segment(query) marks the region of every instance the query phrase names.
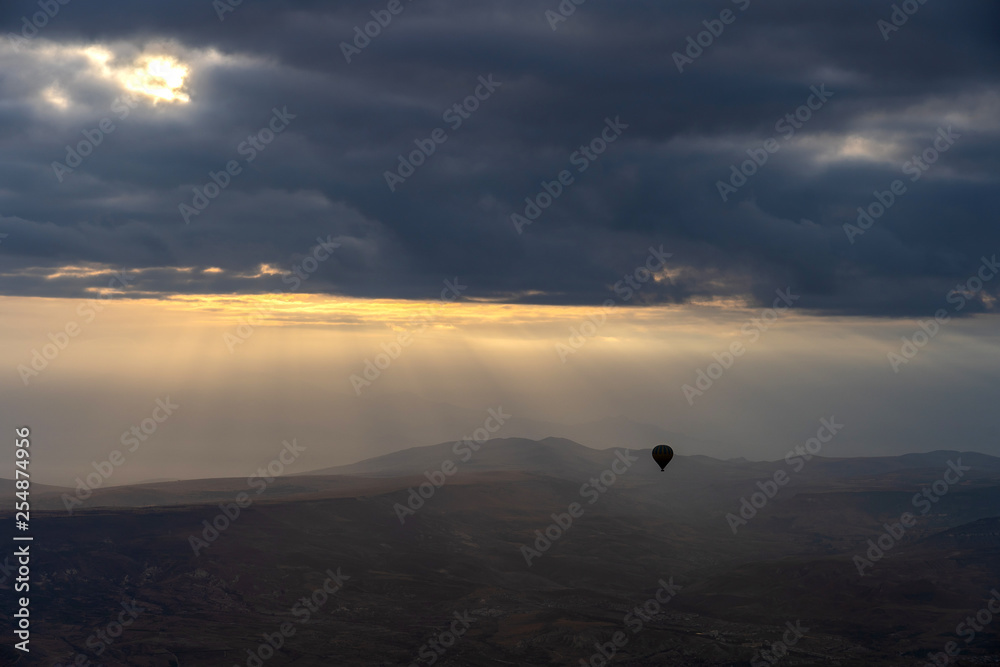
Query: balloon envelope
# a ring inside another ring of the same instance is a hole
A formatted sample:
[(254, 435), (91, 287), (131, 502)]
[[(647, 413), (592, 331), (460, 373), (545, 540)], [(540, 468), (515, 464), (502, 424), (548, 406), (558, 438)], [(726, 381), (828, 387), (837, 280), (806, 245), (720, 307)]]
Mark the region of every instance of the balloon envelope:
[(654, 460), (660, 467), (662, 472), (672, 459), (674, 455), (672, 448), (667, 445), (659, 445), (652, 449), (652, 456)]

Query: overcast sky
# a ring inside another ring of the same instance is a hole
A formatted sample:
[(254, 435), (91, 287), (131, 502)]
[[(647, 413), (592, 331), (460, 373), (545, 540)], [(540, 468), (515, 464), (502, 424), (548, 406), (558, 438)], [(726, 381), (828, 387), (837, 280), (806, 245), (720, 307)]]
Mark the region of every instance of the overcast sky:
[[(295, 293), (306, 305), (280, 324), (355, 337), (352, 352), (339, 351), (344, 370), (328, 383), (349, 398), (356, 396), (348, 377), (383, 343), (406, 301), (438, 301), (447, 281), (458, 279), (462, 303), (491, 305), (492, 311), (453, 311), (449, 336), (543, 340), (556, 374), (567, 367), (552, 350), (587, 311), (613, 299), (620, 311), (640, 305), (656, 315), (619, 317), (630, 329), (597, 335), (598, 344), (641, 340), (595, 367), (591, 382), (610, 382), (627, 365), (640, 368), (658, 356), (634, 351), (657, 341), (667, 348), (682, 338), (702, 336), (697, 355), (671, 355), (669, 384), (619, 377), (647, 398), (663, 395), (670, 410), (683, 411), (686, 432), (719, 430), (689, 404), (680, 388), (713, 361), (713, 354), (741, 336), (740, 324), (792, 288), (798, 337), (781, 338), (813, 360), (778, 371), (775, 364), (745, 376), (779, 393), (791, 379), (801, 386), (795, 401), (825, 387), (824, 371), (837, 372), (835, 396), (856, 396), (887, 372), (898, 388), (869, 395), (865, 420), (882, 420), (857, 446), (876, 452), (914, 395), (925, 401), (946, 387), (948, 397), (978, 406), (997, 384), (974, 382), (960, 369), (996, 370), (996, 280), (991, 259), (1000, 253), (1000, 5), (992, 1), (903, 3), (916, 12), (894, 14), (892, 1), (593, 1), (561, 16), (558, 1), (243, 2), (231, 8), (224, 1), (53, 3), (48, 17), (36, 2), (6, 1), (0, 8), (0, 301), (7, 373), (0, 388), (37, 416), (74, 401), (76, 382), (108, 387), (116, 381), (95, 365), (62, 380), (56, 364), (26, 385), (18, 370), (50, 334), (78, 316), (74, 300), (116, 289), (123, 343), (141, 350), (154, 336), (141, 323), (164, 323), (172, 315), (152, 304), (187, 304), (177, 319), (228, 360), (224, 326), (240, 323), (252, 295)], [(918, 322), (945, 310), (934, 371), (901, 382), (885, 359)], [(568, 420), (603, 411), (662, 424), (681, 419), (616, 392), (561, 411)], [(963, 415), (955, 437), (997, 451), (995, 419), (990, 409)], [(859, 347), (839, 346), (832, 360), (821, 331), (864, 337), (870, 349), (856, 375), (851, 374)], [(60, 438), (78, 437), (96, 452), (108, 448), (71, 420), (59, 422)], [(411, 377), (393, 388), (440, 399), (429, 378)], [(914, 415), (931, 448), (947, 416)], [(718, 404), (745, 410), (759, 393), (717, 393)], [(798, 439), (795, 431), (771, 426), (748, 441)], [(752, 411), (773, 425), (782, 396)], [(140, 395), (157, 395), (155, 380), (134, 370)], [(477, 380), (456, 361), (450, 375), (464, 387)], [(527, 331), (524, 313), (544, 312), (544, 326)], [(652, 277), (625, 297), (624, 276)], [(115, 337), (109, 320), (82, 335)], [(235, 312), (228, 322), (205, 323), (208, 312)], [(801, 409), (818, 414), (829, 410), (830, 396)], [(741, 439), (736, 426), (715, 434), (730, 443)], [(670, 255), (650, 265), (651, 248)]]

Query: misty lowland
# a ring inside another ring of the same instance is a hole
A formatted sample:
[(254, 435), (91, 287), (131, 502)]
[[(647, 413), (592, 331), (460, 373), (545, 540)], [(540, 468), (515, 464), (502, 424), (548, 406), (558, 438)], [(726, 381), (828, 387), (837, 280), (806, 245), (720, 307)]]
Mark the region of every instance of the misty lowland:
[[(662, 472), (647, 449), (590, 448), (564, 438), (471, 440), (412, 448), (349, 465), (297, 474), (229, 479), (170, 481), (96, 489), (82, 502), (72, 489), (46, 488), (35, 497), (34, 539), (45, 546), (32, 561), (36, 622), (30, 662), (5, 646), (4, 664), (253, 665), (721, 665), (923, 665), (940, 655), (959, 665), (996, 664), (1000, 648), (1000, 458), (971, 452), (943, 451), (891, 457), (829, 458), (814, 453), (833, 433), (822, 430), (780, 461), (756, 462), (678, 453)], [(13, 558), (4, 563), (2, 590), (13, 587), (17, 568)]]

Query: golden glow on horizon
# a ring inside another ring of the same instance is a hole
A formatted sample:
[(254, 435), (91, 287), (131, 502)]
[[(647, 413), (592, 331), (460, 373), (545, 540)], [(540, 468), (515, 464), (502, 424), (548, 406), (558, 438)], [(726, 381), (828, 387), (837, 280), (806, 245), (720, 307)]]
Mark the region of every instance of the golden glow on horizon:
[[(253, 273), (235, 273), (219, 267), (149, 267), (121, 272), (106, 264), (86, 262), (59, 267), (24, 267), (0, 273), (0, 277), (29, 277), (51, 281), (60, 280), (122, 311), (144, 320), (179, 319), (196, 326), (230, 326), (249, 322), (262, 327), (339, 329), (357, 335), (385, 335), (386, 331), (456, 332), (495, 340), (562, 338), (589, 321), (598, 324), (594, 337), (610, 343), (677, 336), (685, 337), (711, 331), (713, 336), (738, 337), (740, 327), (767, 307), (753, 304), (749, 296), (697, 297), (684, 304), (650, 304), (620, 301), (610, 289), (606, 299), (591, 305), (555, 305), (510, 303), (494, 297), (456, 301), (361, 298), (336, 295), (280, 292), (228, 294), (163, 294), (143, 287), (156, 283), (162, 274), (185, 274), (182, 282), (195, 292), (212, 288), (216, 279), (224, 276), (243, 283), (241, 290), (253, 289), (263, 277), (284, 275), (282, 268), (262, 262)], [(781, 328), (801, 326), (815, 333), (817, 325), (851, 319), (814, 315), (794, 308), (781, 313)], [(79, 303), (83, 300), (53, 298), (9, 297), (8, 303), (55, 302)], [(997, 301), (982, 291), (977, 296), (989, 311), (996, 310)], [(708, 276), (703, 281), (725, 292), (728, 286)], [(507, 295), (507, 300), (542, 295), (536, 292)], [(659, 272), (655, 280), (670, 280), (674, 276)], [(106, 276), (98, 285), (78, 285)], [(615, 304), (609, 308), (602, 306), (609, 301)], [(122, 278), (130, 286), (122, 289)]]
[[(316, 329), (362, 336), (393, 337), (396, 333), (420, 331), (422, 336), (434, 334), (465, 335), (498, 341), (561, 339), (571, 335), (570, 327), (580, 327), (585, 321), (601, 322), (601, 306), (562, 306), (464, 301), (454, 303), (392, 299), (367, 299), (312, 294), (200, 295), (175, 295), (165, 298), (132, 298), (117, 286), (85, 288), (109, 315), (101, 315), (101, 319), (116, 320), (122, 329), (142, 329), (160, 322), (187, 326), (230, 329), (245, 323), (278, 330)], [(603, 314), (606, 318), (593, 337), (609, 342), (705, 334), (706, 330), (734, 331), (744, 320), (759, 313), (761, 309), (726, 308), (718, 301), (706, 305), (616, 306)], [(21, 297), (0, 297), (0, 306), (10, 311), (28, 313), (39, 308), (61, 310), (71, 317), (88, 299)], [(781, 320), (789, 324), (804, 317), (796, 313), (785, 313)]]
[[(253, 295), (175, 295), (160, 301), (165, 308), (212, 315), (216, 318), (242, 320), (251, 315), (256, 321), (279, 326), (308, 325), (362, 327), (373, 326), (401, 331), (427, 326), (434, 329), (505, 326), (564, 322), (569, 323), (599, 315), (601, 306), (560, 306), (469, 301), (450, 303), (437, 300), (419, 301), (396, 299), (368, 299), (310, 294), (294, 295), (278, 293)], [(669, 313), (682, 311), (685, 306), (664, 306), (629, 308), (615, 306), (606, 316), (610, 319), (652, 323), (667, 317)]]

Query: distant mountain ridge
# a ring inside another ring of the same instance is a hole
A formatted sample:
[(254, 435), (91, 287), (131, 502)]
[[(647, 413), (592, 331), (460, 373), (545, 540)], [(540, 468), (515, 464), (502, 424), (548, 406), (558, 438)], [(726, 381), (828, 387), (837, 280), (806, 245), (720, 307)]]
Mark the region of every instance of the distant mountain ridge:
[[(631, 448), (625, 446), (595, 449), (566, 438), (549, 437), (538, 440), (514, 437), (492, 439), (483, 444), (446, 442), (403, 450), (363, 460), (352, 464), (322, 468), (292, 475), (356, 475), (378, 477), (413, 475), (440, 468), (442, 461), (451, 460), (461, 469), (480, 471), (519, 471), (540, 473), (558, 477), (573, 477), (570, 472), (585, 468), (593, 472), (594, 466), (611, 457), (616, 449), (628, 449), (639, 454), (644, 464), (651, 466), (651, 447)], [(1000, 472), (1000, 458), (981, 453), (940, 450), (932, 452), (907, 454), (900, 456), (829, 458), (815, 456), (804, 462), (802, 474), (849, 478), (881, 475), (901, 471), (942, 468), (951, 460), (962, 458), (964, 464), (983, 472)], [(764, 475), (777, 469), (787, 467), (784, 461), (749, 461), (743, 458), (722, 460), (700, 454), (684, 455), (681, 447), (675, 446), (676, 457), (668, 469), (686, 468), (739, 470)]]
[[(551, 437), (538, 440), (517, 437), (492, 439), (480, 444), (473, 442), (448, 442), (406, 449), (345, 465), (318, 469), (279, 477), (269, 489), (266, 498), (321, 496), (371, 492), (376, 488), (386, 491), (418, 485), (447, 467), (450, 479), (462, 479), (461, 484), (481, 475), (528, 474), (581, 484), (603, 473), (619, 458), (617, 452), (626, 452), (631, 464), (615, 489), (649, 488), (655, 498), (672, 506), (692, 504), (710, 508), (718, 503), (738, 504), (740, 496), (754, 493), (758, 483), (771, 479), (777, 471), (784, 471), (790, 479), (780, 496), (826, 490), (856, 489), (861, 485), (873, 491), (918, 489), (939, 478), (953, 460), (972, 468), (965, 476), (969, 480), (1000, 474), (1000, 458), (975, 452), (940, 451), (891, 457), (861, 457), (838, 459), (815, 457), (803, 464), (799, 473), (785, 461), (753, 462), (742, 459), (721, 460), (700, 454), (677, 453), (664, 473), (652, 460), (650, 448), (632, 449), (625, 447), (594, 449), (565, 438)], [(84, 506), (155, 506), (222, 501), (247, 488), (246, 477), (227, 477), (111, 486), (97, 489)], [(62, 493), (74, 494), (72, 489), (33, 485), (33, 509), (62, 509)], [(13, 509), (13, 480), (0, 480), (0, 509)]]
[[(426, 399), (411, 393), (399, 392), (378, 395), (351, 404), (371, 430), (363, 436), (369, 451), (380, 454), (416, 446), (428, 442), (454, 441), (482, 426), (486, 410), (475, 410)], [(564, 438), (594, 449), (622, 446), (650, 448), (665, 441), (692, 451), (722, 452), (734, 450), (731, 445), (671, 431), (655, 425), (636, 421), (621, 415), (606, 417), (579, 423), (566, 423), (529, 418), (514, 411), (513, 417), (505, 423), (497, 434), (501, 437), (541, 440), (551, 437)], [(394, 415), (392, 420), (384, 420), (386, 414)], [(351, 437), (360, 442), (360, 435)]]
[(561, 475), (582, 467), (591, 470), (609, 457), (614, 458), (614, 450), (597, 450), (564, 438), (549, 437), (537, 441), (525, 438), (499, 438), (489, 440), (481, 444), (473, 442), (449, 442), (409, 449), (343, 466), (337, 466), (295, 474), (295, 476), (312, 475), (356, 475), (378, 477), (389, 477), (419, 474), (432, 469), (439, 469), (444, 461), (451, 460), (461, 470), (486, 471), (519, 471)]

